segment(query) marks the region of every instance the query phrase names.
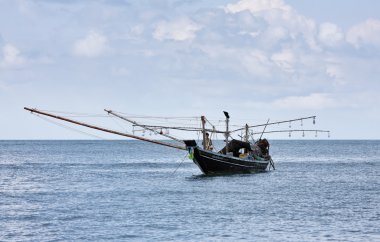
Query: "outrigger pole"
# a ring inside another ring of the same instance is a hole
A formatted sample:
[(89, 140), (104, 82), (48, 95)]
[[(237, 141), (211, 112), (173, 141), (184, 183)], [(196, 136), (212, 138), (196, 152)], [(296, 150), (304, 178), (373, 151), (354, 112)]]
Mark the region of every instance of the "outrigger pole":
[(43, 115), (75, 124), (93, 129), (99, 130), (105, 132), (127, 137), (152, 143), (169, 147), (184, 150), (186, 150), (185, 147), (169, 144), (162, 142), (148, 139), (133, 135), (119, 132), (117, 131), (112, 130), (99, 127), (85, 123), (84, 123), (70, 119), (63, 117), (51, 114), (35, 109), (24, 107), (24, 109), (31, 112), (31, 113), (35, 113)]
[(292, 129), (290, 130), (277, 130), (271, 131), (257, 132), (251, 133), (254, 134), (258, 134), (267, 133), (265, 134), (271, 133), (275, 133), (292, 132), (315, 132), (326, 133), (330, 133), (330, 131), (328, 130), (317, 130), (301, 129)]
[[(144, 125), (145, 127), (156, 128), (172, 129), (186, 131), (198, 131), (198, 132), (203, 130), (202, 128), (186, 127), (168, 126), (150, 125)], [(223, 131), (212, 129), (206, 129), (206, 128), (204, 129), (206, 132), (219, 133), (225, 134), (225, 131)], [(206, 122), (206, 119), (205, 120)]]
[[(294, 119), (281, 121), (275, 122), (268, 123), (270, 122), (268, 122), (264, 124), (254, 125), (249, 126), (249, 128), (253, 128), (258, 127), (271, 125), (285, 123), (290, 123), (296, 121), (300, 121), (308, 119), (313, 119), (313, 124), (315, 124), (315, 120), (316, 116), (308, 116), (310, 117), (306, 117)], [(233, 130), (230, 132), (234, 132), (239, 131), (244, 129), (246, 128), (240, 128), (238, 129)]]
[[(254, 128), (259, 127), (268, 126), (276, 124), (286, 123), (290, 123), (296, 121), (300, 121), (308, 119), (313, 119), (313, 125), (316, 117), (317, 116), (308, 116), (310, 117), (306, 117), (288, 120), (267, 123), (255, 125), (248, 125), (248, 128)], [(203, 130), (202, 128), (186, 127), (176, 127), (178, 126), (171, 127), (167, 126), (151, 125), (145, 125), (143, 126), (155, 129), (153, 128), (164, 128), (180, 130), (187, 131), (201, 131)], [(225, 135), (226, 133), (226, 131), (211, 129), (205, 129), (207, 128), (204, 129), (207, 132), (220, 133)], [(242, 127), (244, 128), (240, 128), (232, 130), (229, 131), (229, 134), (246, 129), (246, 127)]]
[(261, 140), (262, 136), (263, 135), (268, 124), (270, 119), (269, 118), (265, 126), (264, 127), (264, 128), (260, 136), (259, 140)]
[(104, 109), (107, 113), (115, 116), (121, 119), (131, 123), (144, 129), (151, 131), (155, 133), (163, 136), (174, 140), (179, 142), (184, 143), (184, 141), (176, 138), (172, 136), (158, 132), (155, 129), (151, 128), (145, 126), (147, 125), (140, 124), (135, 121), (129, 119), (123, 116), (118, 114), (111, 110)]

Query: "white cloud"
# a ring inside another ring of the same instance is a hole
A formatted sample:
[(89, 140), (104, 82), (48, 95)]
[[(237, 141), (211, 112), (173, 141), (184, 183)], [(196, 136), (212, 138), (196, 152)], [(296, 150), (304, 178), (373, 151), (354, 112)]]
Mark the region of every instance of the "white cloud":
[(275, 107), (279, 108), (290, 109), (321, 109), (338, 107), (339, 105), (336, 100), (335, 100), (329, 96), (331, 95), (324, 93), (314, 93), (307, 96), (291, 96), (281, 99), (276, 100), (272, 103)]
[(330, 77), (335, 80), (335, 83), (342, 85), (347, 83), (343, 80), (344, 74), (343, 76), (343, 71), (341, 69), (339, 65), (335, 64), (328, 64), (326, 67), (326, 74)]
[(100, 33), (94, 31), (90, 31), (88, 35), (83, 38), (79, 40), (74, 44), (74, 48), (73, 50), (75, 55), (79, 56), (88, 57), (96, 57), (101, 55), (106, 51), (107, 47), (107, 37), (103, 35)]
[(227, 13), (234, 14), (244, 11), (249, 11), (253, 15), (262, 19), (265, 20), (269, 27), (275, 30), (272, 34), (268, 36), (268, 41), (273, 41), (271, 35), (278, 38), (279, 40), (289, 35), (290, 39), (295, 39), (301, 36), (307, 44), (312, 50), (319, 51), (320, 49), (315, 40), (316, 30), (316, 25), (313, 20), (300, 14), (289, 5), (288, 5), (282, 0), (242, 0), (235, 4), (229, 4), (224, 7), (224, 11)]
[(180, 41), (191, 40), (195, 38), (196, 36), (196, 32), (202, 28), (199, 25), (192, 21), (186, 18), (183, 18), (178, 20), (170, 22), (165, 21), (159, 22), (152, 36), (156, 39), (161, 41), (166, 39), (171, 40)]
[(322, 23), (319, 28), (318, 38), (320, 42), (327, 46), (335, 46), (339, 44), (342, 41), (343, 37), (343, 33), (340, 28), (336, 25), (332, 23), (326, 22), (327, 23)]
[(266, 78), (270, 77), (271, 73), (270, 66), (271, 64), (265, 52), (255, 49), (247, 51), (230, 51), (230, 54), (236, 58), (239, 59), (243, 67), (245, 68), (246, 72), (250, 73), (253, 76), (262, 78)]
[(280, 68), (284, 71), (287, 72), (292, 73), (296, 70), (294, 70), (294, 65), (296, 61), (296, 59), (293, 52), (289, 49), (285, 49), (285, 50), (280, 51), (282, 52), (275, 53), (271, 56), (271, 60)]
[(364, 22), (355, 25), (348, 30), (346, 37), (347, 42), (348, 42), (358, 48), (364, 45), (370, 45), (378, 47), (380, 47), (380, 20), (374, 19), (369, 19)]
[(287, 5), (281, 0), (242, 0), (235, 4), (229, 4), (224, 8), (226, 12), (234, 13), (241, 12), (241, 11), (248, 10), (252, 12), (258, 12), (270, 10), (274, 10), (291, 11), (291, 7)]
[(289, 37), (289, 33), (288, 30), (283, 27), (279, 27), (275, 26), (276, 27), (270, 27), (265, 31), (265, 35), (266, 35), (268, 40), (272, 40), (276, 42)]
[[(204, 65), (217, 66), (227, 72), (229, 71), (233, 71), (235, 75), (240, 75), (244, 76), (248, 75), (250, 79), (253, 77), (261, 79), (271, 77), (272, 73), (272, 62), (268, 57), (267, 53), (263, 51), (258, 49), (248, 48), (231, 48), (221, 45), (204, 45), (199, 47), (208, 57), (208, 61), (205, 62)], [(223, 63), (220, 61), (223, 60)]]
[(20, 55), (20, 51), (14, 46), (10, 44), (6, 44), (2, 49), (2, 58), (0, 61), (0, 67), (3, 68), (16, 68), (22, 66), (26, 61), (24, 57)]

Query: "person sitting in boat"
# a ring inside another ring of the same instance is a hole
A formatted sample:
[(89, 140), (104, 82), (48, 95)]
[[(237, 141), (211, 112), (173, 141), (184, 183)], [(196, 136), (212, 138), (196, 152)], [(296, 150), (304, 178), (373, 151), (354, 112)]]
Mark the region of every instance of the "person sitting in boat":
[(254, 143), (251, 148), (252, 150), (251, 154), (253, 155), (254, 159), (259, 160), (266, 159), (264, 160), (270, 159), (269, 150), (269, 142), (265, 139), (261, 140), (261, 139)]
[(268, 157), (269, 155), (269, 143), (267, 139), (262, 139), (262, 140), (260, 139), (257, 143), (258, 146), (260, 147), (263, 157)]
[(209, 133), (206, 133), (205, 141), (206, 147), (205, 145), (206, 149), (207, 150), (213, 151), (211, 150), (213, 150), (213, 146), (212, 141), (209, 136)]

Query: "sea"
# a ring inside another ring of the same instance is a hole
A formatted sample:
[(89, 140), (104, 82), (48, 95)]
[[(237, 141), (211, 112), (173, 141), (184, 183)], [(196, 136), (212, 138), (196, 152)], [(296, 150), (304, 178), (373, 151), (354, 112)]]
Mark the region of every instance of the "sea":
[(205, 176), (188, 157), (186, 151), (178, 150), (139, 141), (121, 140), (109, 141), (101, 140), (21, 141), (0, 141), (0, 241), (380, 241), (380, 141), (372, 140), (271, 140), (270, 151), (277, 169), (262, 173), (231, 175)]

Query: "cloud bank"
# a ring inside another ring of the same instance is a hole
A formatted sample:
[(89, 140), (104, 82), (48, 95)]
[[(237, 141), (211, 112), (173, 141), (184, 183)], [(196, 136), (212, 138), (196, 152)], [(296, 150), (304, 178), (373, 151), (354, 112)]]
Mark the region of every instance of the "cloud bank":
[[(58, 89), (70, 93), (78, 90), (78, 100), (90, 100), (101, 103), (100, 95), (108, 95), (103, 99), (128, 109), (159, 111), (168, 106), (176, 112), (198, 112), (201, 108), (211, 112), (218, 109), (230, 108), (243, 114), (248, 107), (257, 111), (265, 105), (276, 114), (311, 110), (335, 115), (338, 110), (366, 110), (370, 114), (380, 104), (376, 92), (380, 87), (378, 80), (380, 60), (380, 15), (364, 15), (342, 25), (342, 20), (334, 16), (317, 18), (297, 5), (292, 5), (290, 1), (281, 0), (179, 1), (174, 0), (153, 2), (135, 1), (32, 1), (0, 1), (0, 32), (2, 39), (0, 43), (0, 85), (10, 87), (16, 83), (39, 84), (40, 96)], [(350, 8), (341, 1), (340, 12)], [(79, 93), (91, 86), (91, 92)], [(187, 100), (184, 104), (172, 100)], [(317, 2), (306, 4), (318, 6)], [(17, 19), (14, 24), (8, 19)], [(131, 107), (126, 103), (137, 103)]]

